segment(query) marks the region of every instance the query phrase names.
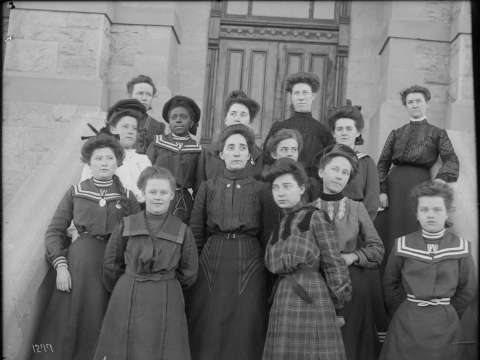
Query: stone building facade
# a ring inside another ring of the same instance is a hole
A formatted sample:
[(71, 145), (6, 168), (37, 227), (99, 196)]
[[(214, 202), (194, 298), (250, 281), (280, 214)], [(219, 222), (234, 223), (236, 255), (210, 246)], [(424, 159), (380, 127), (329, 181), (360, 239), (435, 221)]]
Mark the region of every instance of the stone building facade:
[[(152, 103), (154, 117), (160, 120), (163, 103), (175, 93), (192, 97), (202, 108), (200, 142), (211, 141), (211, 131), (220, 124), (221, 103), (228, 90), (235, 86), (241, 87), (262, 103), (263, 109), (256, 129), (258, 142), (271, 122), (287, 114), (278, 105), (286, 99), (276, 78), (296, 69), (314, 70), (325, 76), (325, 88), (317, 108), (321, 121), (328, 107), (341, 103), (347, 98), (361, 105), (366, 124), (364, 135), (367, 144), (361, 149), (377, 159), (389, 131), (405, 123), (407, 116), (398, 96), (401, 89), (415, 83), (429, 87), (432, 93), (429, 121), (447, 129), (461, 161), (461, 174), (457, 185), (457, 209), (456, 222), (459, 232), (473, 243), (475, 255), (478, 248), (478, 220), (476, 187), (472, 53), (470, 6), (469, 1), (365, 1), (359, 2), (311, 1), (291, 2), (296, 5), (288, 9), (287, 3), (195, 1), (191, 2), (122, 2), (104, 1), (84, 2), (14, 1), (15, 8), (4, 12), (3, 27), (4, 42), (3, 51), (3, 176), (4, 242), (4, 356), (14, 359), (25, 359), (31, 348), (31, 338), (38, 318), (42, 295), (37, 292), (48, 270), (43, 257), (43, 234), (58, 202), (69, 185), (77, 181), (81, 167), (79, 158), (80, 136), (89, 134), (86, 122), (101, 126), (109, 105), (126, 96), (125, 84), (133, 76), (146, 73), (154, 79), (159, 93)], [(239, 78), (233, 71), (236, 65), (240, 70)]]

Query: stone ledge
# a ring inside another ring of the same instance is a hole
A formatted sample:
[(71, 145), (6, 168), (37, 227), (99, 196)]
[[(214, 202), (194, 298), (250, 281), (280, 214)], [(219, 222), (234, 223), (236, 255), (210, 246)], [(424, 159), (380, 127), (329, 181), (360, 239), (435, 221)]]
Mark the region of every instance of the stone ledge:
[(16, 9), (69, 12), (92, 13), (104, 14), (109, 19), (112, 24), (146, 25), (155, 26), (166, 26), (171, 27), (179, 44), (183, 35), (179, 20), (176, 13), (176, 6), (175, 2), (154, 2), (142, 4), (133, 2), (93, 1), (86, 2), (80, 1), (63, 2), (49, 1), (20, 1), (15, 3)]

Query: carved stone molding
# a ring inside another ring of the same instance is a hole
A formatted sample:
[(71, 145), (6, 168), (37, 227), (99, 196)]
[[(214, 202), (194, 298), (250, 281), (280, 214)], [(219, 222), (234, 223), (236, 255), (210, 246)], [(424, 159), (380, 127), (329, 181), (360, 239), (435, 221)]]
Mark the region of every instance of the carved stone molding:
[(224, 24), (220, 26), (220, 37), (225, 38), (246, 39), (250, 40), (254, 39), (261, 40), (292, 41), (311, 42), (334, 43), (338, 43), (338, 31), (307, 29), (292, 29), (280, 27), (259, 27), (251, 26), (229, 25)]

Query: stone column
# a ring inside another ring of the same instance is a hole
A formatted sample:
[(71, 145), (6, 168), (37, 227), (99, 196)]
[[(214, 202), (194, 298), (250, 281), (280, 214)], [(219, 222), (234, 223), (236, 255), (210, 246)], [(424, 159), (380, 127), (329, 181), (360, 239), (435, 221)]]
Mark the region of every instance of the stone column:
[(417, 84), (428, 87), (432, 94), (428, 114), (430, 122), (441, 127), (445, 127), (448, 102), (450, 42), (450, 24), (451, 2), (407, 1), (397, 2), (393, 1), (384, 3), (385, 23), (383, 29), (383, 38), (379, 44), (378, 50), (380, 57), (380, 82), (378, 87), (380, 102), (377, 112), (370, 125), (371, 131), (369, 140), (374, 144), (371, 148), (372, 153), (378, 156), (390, 131), (408, 122), (408, 116), (400, 100), (399, 92), (410, 85)]
[(455, 231), (472, 243), (472, 253), (478, 265), (478, 212), (477, 177), (475, 143), (476, 143), (475, 134), (472, 58), (471, 29), (471, 16), (470, 1), (455, 1), (452, 5), (450, 36), (450, 59), (449, 76), (450, 80), (448, 94), (449, 100), (446, 117), (446, 127), (460, 161), (460, 176), (458, 182), (454, 185), (455, 195), (455, 210), (452, 216)]
[(183, 39), (183, 33), (176, 9), (178, 5), (174, 1), (146, 2), (121, 2), (115, 3), (115, 11), (112, 16), (111, 35), (111, 54), (108, 72), (109, 102), (112, 104), (118, 100), (127, 97), (126, 84), (128, 80), (140, 74), (149, 75), (153, 80), (157, 89), (157, 96), (153, 99), (151, 115), (157, 120), (162, 121), (161, 111), (164, 103), (174, 94), (178, 93), (178, 55), (179, 47)]

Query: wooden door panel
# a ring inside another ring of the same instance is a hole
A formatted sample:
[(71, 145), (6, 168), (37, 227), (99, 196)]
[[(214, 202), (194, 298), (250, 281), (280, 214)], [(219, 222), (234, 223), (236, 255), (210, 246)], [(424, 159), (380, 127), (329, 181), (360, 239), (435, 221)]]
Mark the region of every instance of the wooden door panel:
[(216, 88), (213, 131), (217, 132), (224, 128), (224, 103), (229, 93), (233, 90), (241, 89), (249, 96), (254, 99), (261, 105), (261, 109), (252, 123), (259, 144), (266, 135), (271, 125), (273, 117), (273, 101), (276, 83), (276, 75), (278, 47), (276, 43), (259, 41), (227, 40), (221, 39), (219, 46), (219, 59)]
[(275, 102), (275, 119), (280, 120), (287, 119), (290, 115), (290, 100), (285, 91), (284, 82), (288, 75), (300, 71), (314, 72), (319, 76), (320, 80), (319, 90), (312, 107), (312, 112), (313, 116), (321, 121), (325, 121), (326, 109), (333, 104), (334, 96), (335, 74), (334, 68), (335, 54), (335, 46), (329, 45), (310, 44), (288, 43), (283, 43), (279, 45), (279, 74), (281, 74), (281, 81), (277, 82)]

